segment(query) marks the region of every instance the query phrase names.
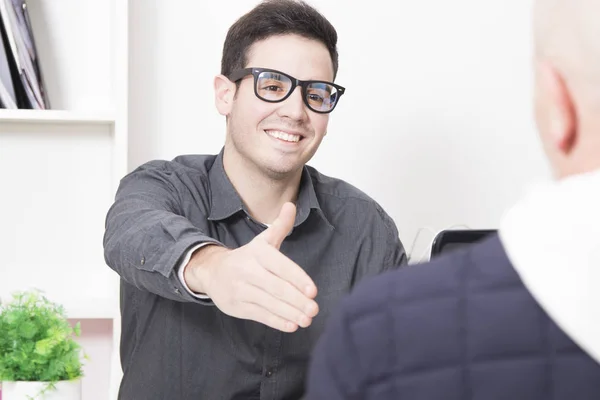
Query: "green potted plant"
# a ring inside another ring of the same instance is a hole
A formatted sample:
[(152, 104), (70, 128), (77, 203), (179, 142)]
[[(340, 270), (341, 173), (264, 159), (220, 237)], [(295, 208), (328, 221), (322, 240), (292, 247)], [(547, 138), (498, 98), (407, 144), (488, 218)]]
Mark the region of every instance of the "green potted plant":
[(81, 346), (75, 341), (75, 336), (80, 336), (80, 323), (73, 328), (68, 321), (63, 307), (50, 301), (38, 291), (26, 291), (13, 294), (12, 301), (0, 305), (0, 382), (2, 382), (2, 400), (81, 400), (81, 379), (83, 375)]

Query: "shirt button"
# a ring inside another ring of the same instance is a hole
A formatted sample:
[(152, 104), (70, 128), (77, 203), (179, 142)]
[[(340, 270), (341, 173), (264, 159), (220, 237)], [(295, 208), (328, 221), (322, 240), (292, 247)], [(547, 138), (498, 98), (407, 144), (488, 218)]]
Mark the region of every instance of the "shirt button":
[(142, 257), (140, 261), (140, 264), (143, 265), (145, 264), (145, 257)]
[(273, 375), (273, 371), (271, 370), (267, 370), (265, 374), (267, 378), (268, 377), (271, 377)]

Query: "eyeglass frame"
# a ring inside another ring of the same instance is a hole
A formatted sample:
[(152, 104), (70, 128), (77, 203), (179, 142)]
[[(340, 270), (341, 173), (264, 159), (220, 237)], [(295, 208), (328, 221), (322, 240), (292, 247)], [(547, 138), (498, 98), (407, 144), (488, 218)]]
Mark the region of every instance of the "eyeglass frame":
[[(327, 114), (332, 112), (338, 104), (340, 98), (344, 93), (346, 89), (339, 85), (332, 82), (320, 80), (299, 80), (288, 74), (274, 69), (267, 68), (249, 67), (233, 71), (228, 77), (229, 81), (236, 82), (249, 75), (253, 75), (254, 85), (254, 92), (256, 97), (263, 101), (271, 103), (277, 103), (285, 101), (295, 90), (299, 86), (301, 87), (303, 103), (313, 112), (321, 114)], [(270, 72), (282, 75), (290, 79), (291, 83), (291, 87), (286, 95), (280, 99), (274, 100), (268, 100), (258, 95), (257, 87), (259, 75), (264, 72)], [(307, 86), (313, 83), (318, 83), (330, 85), (336, 88), (338, 95), (333, 107), (327, 111), (318, 111), (311, 107), (307, 98)]]

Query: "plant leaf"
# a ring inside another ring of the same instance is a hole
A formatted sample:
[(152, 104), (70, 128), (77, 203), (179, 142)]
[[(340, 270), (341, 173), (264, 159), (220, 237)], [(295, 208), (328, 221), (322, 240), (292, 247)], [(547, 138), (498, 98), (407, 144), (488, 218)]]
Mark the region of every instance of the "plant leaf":
[(19, 334), (22, 338), (27, 339), (32, 339), (36, 334), (38, 332), (38, 328), (34, 322), (30, 321), (25, 321), (20, 324), (19, 329)]

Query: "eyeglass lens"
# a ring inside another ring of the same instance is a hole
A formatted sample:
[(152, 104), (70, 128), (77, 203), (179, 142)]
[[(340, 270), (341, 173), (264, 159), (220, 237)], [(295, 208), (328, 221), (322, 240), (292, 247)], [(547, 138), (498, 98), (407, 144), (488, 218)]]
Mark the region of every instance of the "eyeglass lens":
[[(256, 80), (256, 92), (261, 99), (274, 102), (282, 100), (287, 96), (292, 86), (292, 82), (288, 76), (274, 72), (262, 71)], [(322, 82), (313, 82), (307, 85), (305, 93), (307, 103), (309, 107), (318, 112), (327, 112), (333, 108), (338, 97), (338, 91), (335, 86)]]

